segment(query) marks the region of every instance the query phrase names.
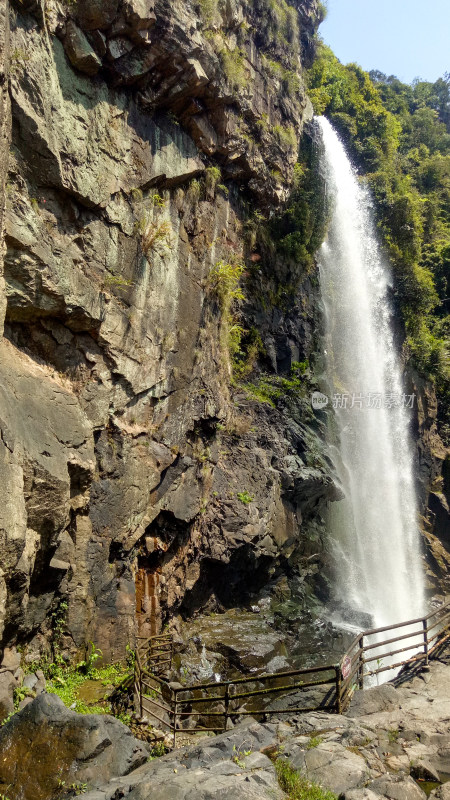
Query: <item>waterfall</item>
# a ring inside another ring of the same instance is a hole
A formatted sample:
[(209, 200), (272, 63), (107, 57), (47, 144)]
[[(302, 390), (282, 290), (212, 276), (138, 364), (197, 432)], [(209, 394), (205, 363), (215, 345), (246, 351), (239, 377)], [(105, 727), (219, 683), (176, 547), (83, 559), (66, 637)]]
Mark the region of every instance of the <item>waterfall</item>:
[(323, 117), (317, 119), (323, 142), (322, 171), (332, 211), (327, 238), (319, 251), (320, 280), (325, 313), (325, 339), (324, 346), (329, 404), (334, 410), (330, 417), (330, 441), (332, 458), (345, 498), (330, 505), (328, 527), (332, 544), (332, 560), (335, 572), (334, 605), (341, 622), (358, 627), (383, 626), (420, 616), (424, 611), (424, 581), (421, 561), (412, 449), (409, 439), (409, 426), (415, 397), (405, 393), (392, 324), (390, 271), (378, 244), (372, 216), (370, 192), (358, 179), (341, 142), (330, 123)]

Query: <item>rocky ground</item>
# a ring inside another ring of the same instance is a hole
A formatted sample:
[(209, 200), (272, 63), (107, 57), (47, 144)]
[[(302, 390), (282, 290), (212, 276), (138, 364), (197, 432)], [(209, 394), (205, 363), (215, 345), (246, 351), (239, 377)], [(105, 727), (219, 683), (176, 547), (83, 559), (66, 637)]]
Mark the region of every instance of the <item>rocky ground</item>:
[(6, 723), (0, 731), (0, 790), (12, 800), (46, 800), (86, 791), (85, 800), (142, 800), (147, 797), (156, 800), (268, 800), (287, 798), (277, 780), (276, 760), (286, 760), (310, 781), (331, 791), (342, 800), (421, 800), (428, 792), (436, 800), (450, 799), (450, 713), (450, 654), (448, 650), (419, 674), (406, 673), (398, 681), (356, 693), (345, 716), (317, 712), (260, 722), (251, 719), (216, 737), (199, 737), (192, 743), (157, 759), (149, 759), (144, 747), (122, 723), (107, 716), (77, 714), (65, 708), (57, 697), (44, 693)]

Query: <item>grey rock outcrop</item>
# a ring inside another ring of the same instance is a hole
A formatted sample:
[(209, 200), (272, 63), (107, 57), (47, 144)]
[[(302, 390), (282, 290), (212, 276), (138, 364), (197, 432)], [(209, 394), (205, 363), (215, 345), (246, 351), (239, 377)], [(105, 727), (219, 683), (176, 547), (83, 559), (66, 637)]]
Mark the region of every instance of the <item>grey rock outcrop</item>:
[[(286, 796), (276, 774), (286, 763), (303, 778), (333, 792), (342, 800), (420, 800), (424, 799), (423, 780), (445, 781), (450, 773), (449, 687), (450, 679), (450, 658), (444, 653), (441, 661), (430, 662), (429, 671), (421, 674), (404, 673), (398, 686), (390, 685), (356, 693), (350, 714), (342, 715), (317, 712), (279, 716), (268, 722), (258, 722), (250, 718), (218, 736), (190, 735), (190, 743), (160, 758), (147, 761), (145, 750), (121, 723), (106, 716), (76, 714), (65, 708), (55, 696), (43, 694), (0, 729), (0, 792), (8, 785), (10, 800), (51, 800), (57, 791), (59, 779), (87, 785), (86, 800), (137, 800), (146, 796), (159, 800), (195, 800), (219, 800), (224, 797), (245, 800), (283, 800)], [(446, 800), (450, 783), (443, 783), (432, 795), (438, 800)], [(30, 778), (28, 773), (31, 760), (36, 766)]]
[(11, 791), (10, 796), (40, 800), (49, 800), (61, 793), (61, 787), (72, 783), (85, 784), (95, 787), (115, 777), (127, 774), (148, 760), (148, 751), (120, 721), (106, 715), (88, 715), (78, 714), (66, 708), (60, 699), (55, 695), (43, 693), (10, 719), (0, 730), (0, 748), (2, 755), (0, 766), (0, 786), (2, 792)]
[[(198, 737), (195, 742), (142, 766), (123, 777), (116, 777), (94, 789), (89, 784), (85, 800), (113, 800), (118, 797), (133, 800), (148, 796), (162, 800), (180, 800), (232, 798), (250, 800), (286, 797), (277, 780), (275, 764), (276, 759), (286, 762), (304, 778), (333, 792), (343, 800), (423, 800), (425, 796), (417, 770), (417, 764), (428, 762), (439, 780), (448, 776), (448, 757), (450, 741), (448, 688), (450, 679), (449, 657), (444, 655), (444, 663), (432, 662), (428, 673), (413, 677), (403, 676), (401, 686), (387, 685), (356, 694), (351, 713), (344, 716), (318, 712), (296, 715), (265, 723), (257, 722), (251, 719), (216, 737)], [(444, 783), (431, 794), (438, 800), (447, 800), (449, 783)]]

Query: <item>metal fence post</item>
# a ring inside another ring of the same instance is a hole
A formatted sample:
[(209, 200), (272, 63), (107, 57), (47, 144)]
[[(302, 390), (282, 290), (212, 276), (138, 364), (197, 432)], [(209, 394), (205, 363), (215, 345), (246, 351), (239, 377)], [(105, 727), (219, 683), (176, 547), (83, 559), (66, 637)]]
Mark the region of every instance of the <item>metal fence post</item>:
[(359, 640), (359, 645), (358, 668), (358, 679), (359, 689), (363, 690), (364, 686), (364, 663), (363, 654), (364, 640), (364, 636), (362, 635)]
[(427, 620), (423, 618), (422, 622), (423, 626), (424, 646), (425, 661), (425, 665), (428, 665), (429, 660), (428, 657), (428, 641)]
[(230, 699), (229, 694), (229, 689), (230, 685), (227, 681), (225, 688), (225, 695), (224, 699), (225, 705), (224, 731), (226, 732), (229, 712), (229, 701)]
[(339, 664), (336, 668), (336, 710), (337, 714), (341, 714), (341, 669)]
[(175, 689), (173, 692), (173, 744), (174, 750), (176, 747), (176, 742), (177, 720), (177, 693)]

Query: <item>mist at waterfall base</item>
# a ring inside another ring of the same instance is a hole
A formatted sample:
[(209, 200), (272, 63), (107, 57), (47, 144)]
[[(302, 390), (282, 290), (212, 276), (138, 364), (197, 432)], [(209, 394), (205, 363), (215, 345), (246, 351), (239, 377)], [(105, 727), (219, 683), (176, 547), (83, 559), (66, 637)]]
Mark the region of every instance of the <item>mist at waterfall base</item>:
[[(338, 407), (327, 415), (330, 453), (344, 499), (330, 503), (327, 524), (330, 540), (333, 575), (332, 602), (334, 623), (355, 631), (398, 623), (424, 614), (424, 579), (420, 553), (420, 540), (414, 480), (412, 447), (409, 439), (410, 409), (405, 407), (401, 365), (394, 338), (390, 297), (390, 271), (382, 256), (374, 227), (370, 194), (353, 169), (342, 143), (328, 120), (320, 116), (315, 122), (321, 137), (321, 169), (328, 200), (332, 209), (327, 237), (318, 254), (324, 313), (325, 392), (330, 397), (348, 396), (347, 408)], [(382, 398), (376, 404), (369, 405), (372, 397)]]

